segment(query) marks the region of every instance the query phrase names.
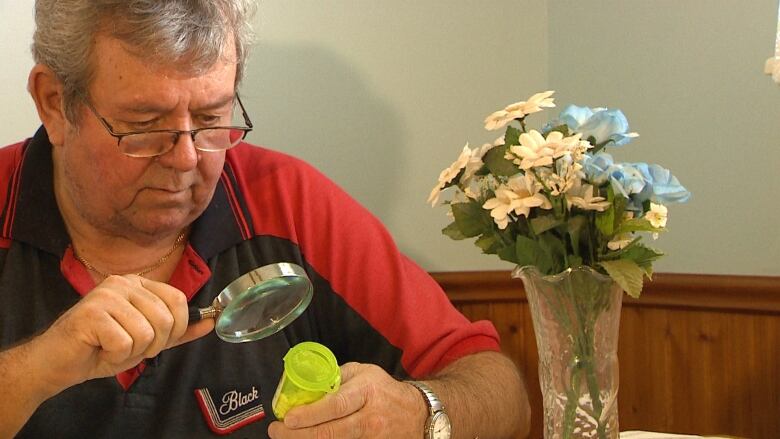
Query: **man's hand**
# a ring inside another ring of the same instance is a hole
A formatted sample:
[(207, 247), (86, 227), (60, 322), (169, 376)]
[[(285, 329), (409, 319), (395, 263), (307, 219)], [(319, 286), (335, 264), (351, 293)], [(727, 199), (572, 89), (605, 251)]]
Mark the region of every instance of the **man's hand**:
[(133, 367), (146, 358), (152, 358), (163, 350), (203, 336), (213, 329), (213, 320), (208, 320), (188, 327), (188, 311), (186, 297), (182, 292), (172, 286), (133, 275), (108, 277), (75, 305), (56, 320), (49, 329), (31, 341), (33, 351), (46, 352), (48, 372), (45, 376), (52, 387), (60, 390), (90, 379), (109, 376)]
[(211, 319), (188, 326), (188, 309), (185, 294), (172, 286), (133, 275), (109, 277), (62, 315), (44, 332), (27, 342), (0, 353), (0, 388), (7, 390), (0, 399), (0, 438), (14, 436), (42, 402), (69, 387), (90, 379), (110, 376), (135, 366), (145, 358), (153, 357), (163, 350), (202, 337), (213, 329), (215, 323)]
[[(269, 436), (276, 439), (317, 438), (422, 438), (428, 410), (420, 392), (410, 384), (396, 381), (376, 365), (349, 363), (342, 366), (343, 384), (339, 391), (311, 404), (291, 409), (283, 422), (274, 422), (269, 427)], [(491, 439), (527, 436), (530, 428), (530, 409), (523, 381), (512, 361), (500, 353), (487, 351), (468, 355), (453, 362), (425, 381), (441, 399), (452, 422), (452, 437), (460, 439), (477, 437)]]
[(427, 408), (419, 391), (411, 385), (394, 379), (378, 366), (368, 364), (348, 363), (341, 366), (342, 384), (338, 392), (326, 396), (320, 401), (291, 409), (285, 417), (284, 423), (278, 421), (271, 424), (268, 431), (270, 437), (274, 439), (319, 438), (347, 439), (360, 438), (393, 438), (422, 437), (425, 421), (427, 417)]

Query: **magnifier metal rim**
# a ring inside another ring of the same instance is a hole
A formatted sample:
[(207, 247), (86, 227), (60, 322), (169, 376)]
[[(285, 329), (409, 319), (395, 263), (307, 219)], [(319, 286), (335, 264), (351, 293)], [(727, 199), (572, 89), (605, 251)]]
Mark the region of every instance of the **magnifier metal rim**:
[[(282, 262), (267, 265), (257, 268), (239, 277), (222, 290), (215, 300), (223, 310), (217, 320), (217, 324), (227, 310), (229, 314), (230, 304), (242, 294), (254, 288), (258, 288), (267, 280), (279, 278), (292, 277), (304, 279), (306, 284), (306, 293), (302, 301), (280, 319), (270, 325), (259, 330), (223, 331), (215, 330), (219, 338), (228, 342), (235, 343), (252, 341), (261, 339), (281, 330), (294, 320), (309, 306), (313, 293), (313, 288), (307, 274), (303, 268), (293, 263)], [(266, 292), (263, 296), (276, 292), (275, 288)], [(249, 335), (252, 339), (246, 339)]]

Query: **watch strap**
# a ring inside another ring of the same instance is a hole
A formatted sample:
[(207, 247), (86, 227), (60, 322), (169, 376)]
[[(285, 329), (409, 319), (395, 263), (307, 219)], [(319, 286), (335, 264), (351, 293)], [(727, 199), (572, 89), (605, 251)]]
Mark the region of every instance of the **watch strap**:
[(423, 396), (430, 411), (431, 415), (437, 412), (443, 411), (445, 410), (444, 406), (441, 401), (432, 389), (424, 383), (417, 381), (407, 380), (409, 381), (405, 381), (418, 389)]

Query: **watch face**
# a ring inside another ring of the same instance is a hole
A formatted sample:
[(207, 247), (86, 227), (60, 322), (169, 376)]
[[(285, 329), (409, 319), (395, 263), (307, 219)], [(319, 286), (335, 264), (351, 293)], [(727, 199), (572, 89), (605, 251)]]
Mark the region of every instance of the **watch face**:
[(430, 428), (431, 435), (430, 436), (431, 439), (450, 439), (451, 435), (451, 424), (449, 418), (447, 414), (443, 412), (436, 413), (431, 421)]

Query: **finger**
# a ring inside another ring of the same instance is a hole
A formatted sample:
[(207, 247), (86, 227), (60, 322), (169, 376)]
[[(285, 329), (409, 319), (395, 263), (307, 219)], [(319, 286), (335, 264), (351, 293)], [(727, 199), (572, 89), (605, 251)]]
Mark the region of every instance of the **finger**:
[(132, 338), (121, 324), (108, 313), (104, 314), (93, 319), (91, 327), (96, 345), (100, 350), (98, 354), (101, 360), (112, 365), (120, 365), (127, 362), (132, 357), (132, 353), (134, 342)]
[(299, 429), (292, 429), (287, 426), (287, 416), (284, 423), (278, 421), (274, 422), (269, 426), (268, 433), (271, 438), (278, 438), (295, 437), (328, 438), (351, 439), (374, 437), (379, 432), (383, 431), (382, 419), (375, 416), (362, 416), (356, 414), (348, 417), (338, 419), (312, 426)]
[(293, 408), (285, 415), (284, 424), (291, 428), (300, 428), (309, 427), (349, 416), (355, 413), (365, 406), (367, 399), (367, 395), (366, 388), (362, 386), (352, 386), (348, 385), (342, 385), (338, 392), (327, 395), (318, 401), (313, 403)]
[(340, 368), (341, 376), (341, 380), (342, 384), (347, 382), (352, 379), (355, 375), (359, 374), (362, 368), (362, 364), (355, 362), (350, 362), (343, 364)]
[(170, 330), (167, 347), (171, 347), (187, 330), (188, 322), (188, 307), (186, 295), (178, 289), (170, 285), (139, 277), (138, 279), (143, 287), (154, 294), (164, 303), (173, 319), (173, 324)]
[(85, 303), (89, 303), (89, 307), (96, 307), (106, 313), (120, 325), (132, 340), (132, 348), (129, 357), (139, 356), (154, 339), (155, 335), (154, 329), (140, 310), (130, 302), (130, 297), (133, 291), (139, 288), (141, 283), (129, 276), (112, 275), (99, 284), (96, 288), (85, 297)]
[(175, 320), (165, 302), (153, 293), (143, 288), (140, 288), (129, 292), (128, 299), (133, 306), (139, 311), (152, 329), (154, 334), (142, 353), (145, 358), (150, 358), (156, 355), (167, 345)]
[[(155, 331), (151, 324), (143, 313), (125, 297), (119, 294), (104, 294), (102, 299), (107, 313), (122, 327), (132, 340), (132, 348), (129, 356), (133, 357), (140, 356), (146, 351), (148, 346), (155, 340)], [(126, 293), (128, 297), (131, 293)]]
[(171, 339), (168, 348), (187, 343), (194, 340), (202, 337), (210, 333), (215, 327), (215, 319), (206, 319), (192, 324), (187, 327), (183, 335), (177, 339)]

